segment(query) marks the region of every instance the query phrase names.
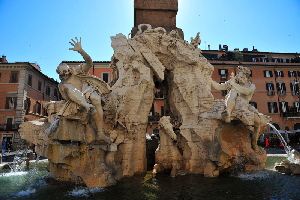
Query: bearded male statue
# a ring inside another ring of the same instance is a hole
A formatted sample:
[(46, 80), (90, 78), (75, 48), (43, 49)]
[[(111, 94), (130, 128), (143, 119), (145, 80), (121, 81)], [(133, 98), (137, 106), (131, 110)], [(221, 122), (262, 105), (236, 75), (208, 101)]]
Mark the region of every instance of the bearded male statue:
[(233, 116), (233, 111), (235, 112), (234, 117), (244, 122), (245, 124), (254, 126), (254, 130), (252, 132), (251, 143), (253, 149), (258, 151), (257, 141), (260, 134), (260, 130), (262, 126), (265, 126), (267, 122), (269, 122), (270, 118), (260, 113), (252, 106), (249, 103), (253, 96), (256, 88), (250, 79), (251, 71), (246, 67), (238, 66), (238, 72), (236, 76), (234, 76), (234, 73), (231, 73), (231, 79), (225, 82), (220, 84), (215, 81), (211, 80), (211, 83), (214, 88), (218, 90), (225, 90), (229, 91), (226, 96), (225, 103), (226, 107), (222, 114), (223, 118), (226, 123), (230, 123)]
[(78, 110), (82, 111), (82, 108), (85, 109), (86, 114), (92, 115), (94, 120), (96, 124), (98, 134), (101, 140), (105, 141), (107, 143), (111, 143), (110, 138), (103, 134), (103, 111), (101, 99), (101, 94), (110, 92), (109, 86), (103, 81), (96, 77), (89, 74), (89, 69), (93, 66), (93, 62), (91, 58), (82, 48), (81, 43), (81, 37), (79, 41), (77, 37), (69, 43), (74, 47), (68, 49), (71, 50), (76, 51), (81, 54), (86, 62), (72, 68), (66, 64), (62, 63), (57, 67), (56, 71), (59, 75), (61, 81), (58, 86), (61, 94), (63, 98), (67, 101), (57, 115), (60, 117), (70, 118), (72, 115), (76, 115)]

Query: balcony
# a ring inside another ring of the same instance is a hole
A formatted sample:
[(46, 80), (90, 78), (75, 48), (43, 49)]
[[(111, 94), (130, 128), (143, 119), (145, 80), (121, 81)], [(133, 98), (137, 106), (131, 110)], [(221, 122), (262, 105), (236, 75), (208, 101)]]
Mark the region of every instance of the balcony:
[(280, 90), (279, 92), (278, 90), (278, 95), (281, 96), (285, 96), (286, 95), (286, 91), (282, 90)]
[(275, 95), (275, 91), (273, 90), (269, 90), (266, 92), (268, 93), (266, 94), (271, 96)]
[(0, 130), (3, 131), (17, 131), (19, 128), (19, 124), (0, 124)]
[(283, 117), (290, 118), (299, 118), (300, 120), (300, 112), (296, 113), (282, 113), (283, 115)]
[(148, 122), (158, 122), (160, 120), (161, 116), (148, 116)]
[(163, 93), (161, 92), (155, 92), (155, 98), (159, 99), (163, 99), (164, 97)]
[(299, 94), (299, 92), (294, 90), (292, 90), (292, 96), (298, 96)]

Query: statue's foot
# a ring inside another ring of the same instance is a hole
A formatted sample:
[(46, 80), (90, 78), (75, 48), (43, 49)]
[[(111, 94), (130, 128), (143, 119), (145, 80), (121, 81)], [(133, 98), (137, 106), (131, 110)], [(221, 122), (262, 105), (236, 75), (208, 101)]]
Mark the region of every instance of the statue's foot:
[(229, 113), (228, 113), (225, 109), (222, 113), (223, 120), (227, 123), (230, 123), (231, 122), (231, 118)]

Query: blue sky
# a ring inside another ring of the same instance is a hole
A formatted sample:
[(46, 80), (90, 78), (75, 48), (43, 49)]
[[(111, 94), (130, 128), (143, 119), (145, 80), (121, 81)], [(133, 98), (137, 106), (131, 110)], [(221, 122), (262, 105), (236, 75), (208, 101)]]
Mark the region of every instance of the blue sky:
[[(91, 56), (94, 61), (109, 61), (113, 53), (110, 37), (120, 33), (127, 36), (133, 26), (133, 0), (15, 0), (0, 0), (0, 34), (1, 38), (0, 45), (0, 56), (4, 54), (9, 62), (35, 62), (41, 67), (43, 73), (58, 80), (55, 70), (59, 63), (64, 60), (81, 62), (82, 58), (78, 53), (68, 50), (71, 46), (68, 42), (75, 37), (82, 37), (82, 46)], [(291, 53), (300, 52), (300, 0), (199, 0), (179, 0), (179, 10), (177, 16), (177, 27), (181, 28), (184, 32), (187, 41), (199, 31), (202, 42), (199, 48), (206, 49), (209, 44), (212, 50), (218, 49), (219, 44), (228, 45), (230, 50), (248, 48), (252, 50), (253, 46), (260, 51)]]

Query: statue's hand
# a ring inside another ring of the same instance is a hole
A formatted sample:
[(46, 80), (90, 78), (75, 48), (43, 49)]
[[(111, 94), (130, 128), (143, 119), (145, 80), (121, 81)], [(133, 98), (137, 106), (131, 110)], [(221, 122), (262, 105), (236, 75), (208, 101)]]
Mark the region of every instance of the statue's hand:
[(69, 50), (78, 51), (82, 49), (81, 42), (81, 36), (79, 42), (77, 37), (75, 37), (75, 40), (71, 39), (73, 41), (68, 42), (75, 48), (69, 48)]

